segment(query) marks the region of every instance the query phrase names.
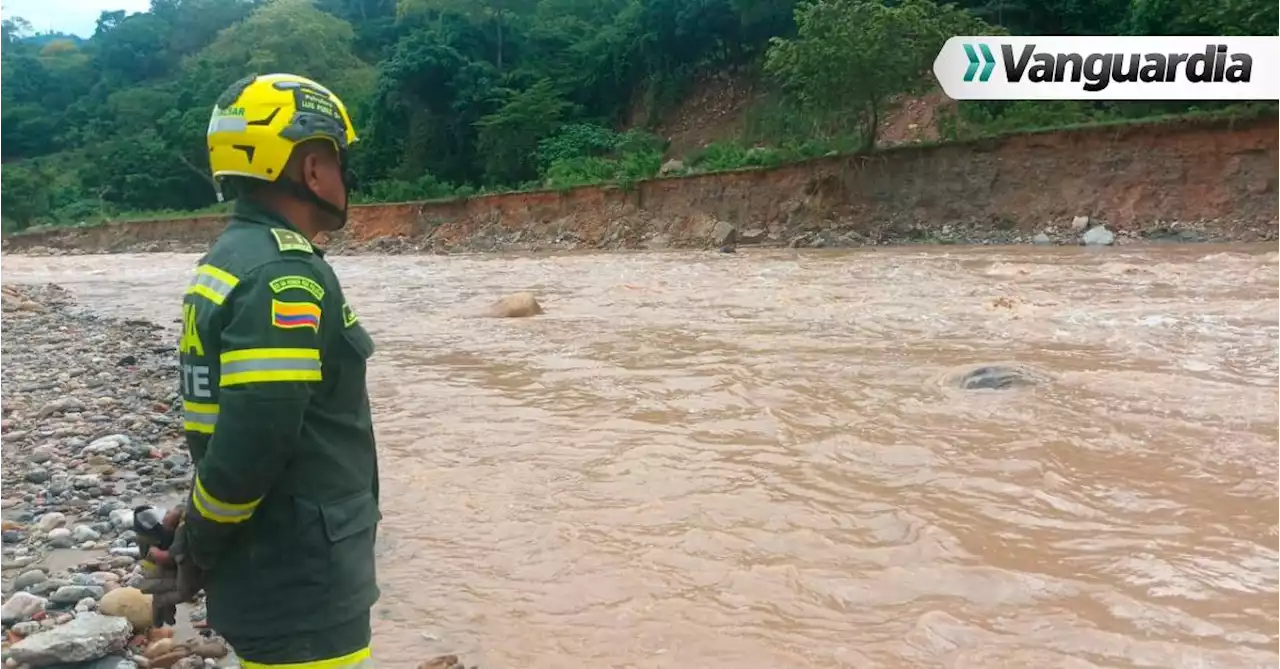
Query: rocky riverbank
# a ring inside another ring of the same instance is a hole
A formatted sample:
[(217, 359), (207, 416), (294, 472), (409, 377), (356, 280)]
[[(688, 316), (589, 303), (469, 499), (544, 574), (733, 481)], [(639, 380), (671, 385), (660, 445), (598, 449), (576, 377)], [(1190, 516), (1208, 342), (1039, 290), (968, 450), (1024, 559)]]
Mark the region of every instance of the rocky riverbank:
[[(0, 607), (4, 667), (71, 669), (186, 669), (239, 665), (232, 651), (205, 623), (202, 603), (180, 609), (177, 628), (151, 629), (149, 598), (134, 587), (141, 579), (132, 508), (145, 502), (169, 507), (188, 492), (192, 466), (182, 441), (180, 399), (177, 388), (176, 334), (148, 321), (105, 317), (79, 304), (61, 286), (6, 286), (0, 289), (0, 324), (4, 336), (0, 359), (0, 386), (3, 390), (0, 429), (2, 543), (4, 603)], [(427, 669), (465, 669), (455, 655), (430, 658), (420, 666)]]
[[(160, 326), (145, 321), (105, 318), (79, 306), (65, 290), (52, 286), (3, 288), (1, 303), (4, 338), (0, 367), (4, 390), (0, 435), (3, 464), (3, 588), (6, 598), (0, 612), (5, 632), (5, 666), (123, 668), (134, 667), (203, 667), (229, 655), (228, 649), (207, 630), (185, 629), (188, 638), (173, 640), (173, 629), (150, 630), (148, 598), (137, 590), (139, 551), (132, 528), (134, 506), (141, 503), (173, 504), (187, 489), (191, 464), (182, 444), (173, 341)], [(189, 614), (198, 625), (204, 615), (198, 607)]]
[[(605, 250), (657, 250), (695, 248), (734, 250), (740, 247), (834, 249), (907, 244), (961, 245), (1109, 246), (1148, 243), (1216, 243), (1276, 241), (1279, 230), (1275, 225), (1259, 226), (1212, 220), (1157, 222), (1116, 230), (1087, 216), (1073, 216), (1047, 224), (1035, 233), (1009, 229), (1000, 221), (873, 231), (843, 229), (835, 225), (772, 231), (761, 228), (743, 229), (724, 222), (712, 221), (709, 233), (690, 239), (673, 239), (671, 235), (629, 236), (625, 231), (594, 241), (567, 230), (549, 237), (510, 230), (496, 223), (458, 240), (435, 236), (388, 236), (365, 239), (338, 238), (320, 242), (329, 253), (341, 255), (374, 254), (390, 255)], [(212, 239), (131, 240), (125, 237), (105, 245), (56, 242), (54, 246), (37, 245), (12, 249), (16, 254), (49, 256), (122, 253), (204, 253)]]

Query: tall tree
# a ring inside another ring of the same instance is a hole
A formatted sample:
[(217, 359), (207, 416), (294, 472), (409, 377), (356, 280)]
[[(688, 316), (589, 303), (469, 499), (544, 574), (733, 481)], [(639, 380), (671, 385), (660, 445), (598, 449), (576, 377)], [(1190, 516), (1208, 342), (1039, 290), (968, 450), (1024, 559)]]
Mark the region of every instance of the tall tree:
[(508, 25), (514, 19), (531, 15), (536, 8), (536, 0), (399, 0), (398, 13), (402, 16), (411, 16), (416, 14), (431, 13), (440, 16), (450, 13), (458, 14), (466, 17), (474, 22), (491, 25), (495, 31), (496, 41), (496, 50), (494, 56), (494, 63), (499, 72), (505, 71), (505, 59)]
[(991, 30), (977, 19), (951, 5), (940, 6), (929, 0), (904, 0), (893, 7), (870, 0), (816, 0), (796, 8), (797, 37), (793, 39), (774, 38), (767, 57), (767, 69), (776, 76), (809, 107), (820, 112), (850, 111), (860, 117), (864, 149), (875, 145), (881, 112), (890, 96), (918, 90), (931, 84), (929, 68), (944, 42), (953, 35), (984, 34)]

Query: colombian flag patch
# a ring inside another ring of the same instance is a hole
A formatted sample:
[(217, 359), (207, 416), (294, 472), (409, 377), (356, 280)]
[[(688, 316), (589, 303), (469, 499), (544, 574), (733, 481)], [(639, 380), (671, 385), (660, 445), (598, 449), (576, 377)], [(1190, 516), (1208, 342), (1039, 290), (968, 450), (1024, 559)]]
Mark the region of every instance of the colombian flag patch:
[(310, 328), (318, 332), (321, 315), (321, 310), (318, 305), (308, 302), (286, 302), (272, 299), (272, 324), (276, 327), (285, 329), (304, 328)]

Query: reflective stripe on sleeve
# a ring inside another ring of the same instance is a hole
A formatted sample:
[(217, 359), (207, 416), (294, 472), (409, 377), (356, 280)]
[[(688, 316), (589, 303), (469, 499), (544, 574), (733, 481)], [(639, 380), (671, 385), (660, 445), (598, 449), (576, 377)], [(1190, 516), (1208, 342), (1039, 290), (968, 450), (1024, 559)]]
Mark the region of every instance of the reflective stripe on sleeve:
[(184, 417), (183, 430), (207, 434), (213, 434), (218, 412), (218, 404), (183, 401)]
[(204, 297), (217, 305), (221, 305), (239, 283), (239, 279), (233, 275), (217, 267), (205, 264), (198, 267), (196, 273), (188, 287), (186, 292)]
[(261, 498), (247, 503), (232, 503), (221, 501), (209, 494), (203, 483), (197, 474), (192, 494), (193, 505), (201, 517), (216, 523), (239, 523), (251, 518), (257, 506), (261, 502)]
[(306, 662), (282, 664), (264, 664), (241, 659), (241, 666), (245, 669), (373, 669), (374, 665), (369, 646), (360, 650), (340, 657)]
[(301, 348), (260, 348), (256, 349), (244, 349), (225, 352), (220, 355), (221, 374), (220, 387), (271, 382), (317, 382), (322, 380), (320, 353), (319, 349)]

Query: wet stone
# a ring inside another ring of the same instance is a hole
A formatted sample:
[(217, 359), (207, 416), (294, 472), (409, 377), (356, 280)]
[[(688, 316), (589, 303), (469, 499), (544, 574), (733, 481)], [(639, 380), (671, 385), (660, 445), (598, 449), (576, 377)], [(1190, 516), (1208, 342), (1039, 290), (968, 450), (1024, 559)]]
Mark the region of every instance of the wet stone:
[(105, 590), (101, 586), (93, 585), (68, 585), (57, 589), (49, 597), (49, 601), (55, 604), (66, 605), (73, 605), (86, 598), (99, 599), (105, 594)]
[(125, 647), (131, 635), (131, 627), (126, 619), (104, 616), (90, 612), (86, 612), (62, 625), (28, 637), (10, 647), (8, 656), (18, 662), (36, 667), (96, 660)]
[(13, 624), (31, 619), (34, 615), (45, 610), (48, 603), (43, 597), (27, 592), (16, 592), (8, 598), (0, 608), (0, 619), (5, 624)]
[(37, 584), (48, 580), (48, 576), (43, 569), (32, 569), (21, 573), (13, 579), (12, 584), (13, 588), (17, 590), (26, 590)]

